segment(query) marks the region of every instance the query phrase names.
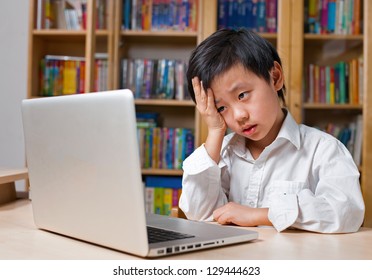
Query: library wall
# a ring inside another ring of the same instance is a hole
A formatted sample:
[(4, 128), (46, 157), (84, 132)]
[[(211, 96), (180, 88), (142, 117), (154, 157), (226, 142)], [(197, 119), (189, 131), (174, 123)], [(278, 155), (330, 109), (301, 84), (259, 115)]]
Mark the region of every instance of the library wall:
[[(23, 138), (20, 103), (22, 99), (26, 98), (27, 94), (27, 62), (28, 28), (28, 1), (20, 0), (15, 0), (11, 1), (0, 1), (0, 35), (2, 39), (0, 46), (0, 126), (1, 130), (0, 135), (0, 167), (13, 167), (18, 168), (25, 166), (25, 155)], [(25, 190), (24, 182), (16, 182), (17, 191), (21, 191)]]

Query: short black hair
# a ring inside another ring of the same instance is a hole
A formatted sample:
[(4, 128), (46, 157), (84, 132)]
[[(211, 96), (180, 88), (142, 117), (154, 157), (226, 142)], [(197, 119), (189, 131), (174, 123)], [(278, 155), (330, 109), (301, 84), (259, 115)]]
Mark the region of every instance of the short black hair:
[[(275, 61), (282, 65), (281, 60), (276, 50), (270, 42), (260, 36), (256, 32), (243, 28), (238, 29), (219, 29), (203, 41), (195, 48), (191, 54), (188, 64), (187, 77), (189, 95), (195, 103), (195, 95), (191, 81), (194, 77), (198, 77), (203, 83), (204, 90), (207, 90), (216, 76), (225, 72), (238, 63), (242, 64), (244, 68), (252, 72), (266, 81), (270, 84), (270, 72), (274, 66)], [(285, 87), (283, 83), (283, 87), (277, 93), (285, 107)]]

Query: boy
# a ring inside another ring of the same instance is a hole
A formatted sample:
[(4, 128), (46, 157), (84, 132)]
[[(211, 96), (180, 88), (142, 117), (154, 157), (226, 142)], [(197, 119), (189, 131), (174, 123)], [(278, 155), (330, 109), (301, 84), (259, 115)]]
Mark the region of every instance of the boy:
[[(364, 214), (364, 205), (359, 183), (359, 173), (349, 152), (337, 139), (316, 129), (297, 124), (285, 107), (283, 70), (279, 56), (271, 44), (253, 32), (243, 29), (238, 30), (218, 30), (198, 46), (191, 54), (187, 76), (191, 96), (208, 127), (208, 134), (205, 143), (194, 151), (183, 163), (183, 189), (179, 206), (190, 220), (214, 220), (221, 224), (231, 224), (243, 226), (273, 225), (280, 232), (290, 227), (317, 232), (336, 233), (357, 231), (363, 222)], [(227, 128), (234, 132), (226, 135)]]

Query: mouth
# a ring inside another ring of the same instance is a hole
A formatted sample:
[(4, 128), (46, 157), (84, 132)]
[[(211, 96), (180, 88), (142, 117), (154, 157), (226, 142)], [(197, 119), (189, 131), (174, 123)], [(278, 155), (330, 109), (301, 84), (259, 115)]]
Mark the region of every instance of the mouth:
[(243, 133), (244, 135), (249, 136), (251, 135), (256, 131), (257, 125), (251, 125), (243, 129)]

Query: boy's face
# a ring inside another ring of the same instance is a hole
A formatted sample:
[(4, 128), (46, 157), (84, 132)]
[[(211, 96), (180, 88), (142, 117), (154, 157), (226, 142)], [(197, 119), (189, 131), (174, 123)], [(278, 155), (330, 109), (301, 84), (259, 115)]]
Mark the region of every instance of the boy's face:
[(269, 145), (276, 137), (280, 129), (284, 116), (282, 111), (277, 93), (283, 86), (283, 74), (280, 64), (276, 63), (270, 73), (271, 78), (269, 83), (252, 72), (247, 70), (240, 64), (235, 65), (229, 70), (218, 76), (212, 81), (211, 86), (215, 99), (216, 107), (224, 119), (228, 127), (235, 132), (255, 142), (260, 142), (264, 146)]

